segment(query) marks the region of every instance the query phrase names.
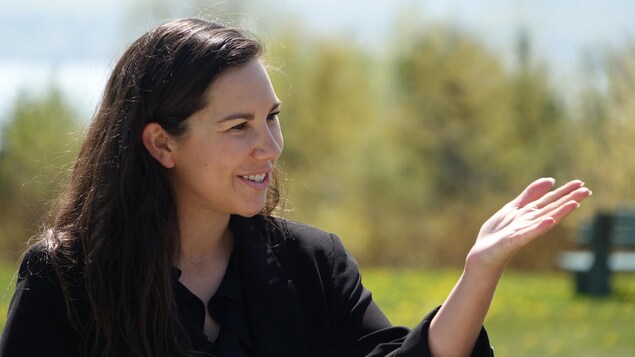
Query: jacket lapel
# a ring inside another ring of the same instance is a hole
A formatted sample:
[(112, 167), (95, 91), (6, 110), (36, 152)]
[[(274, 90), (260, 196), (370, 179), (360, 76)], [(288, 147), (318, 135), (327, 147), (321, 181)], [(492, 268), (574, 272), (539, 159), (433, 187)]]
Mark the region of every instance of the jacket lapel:
[(237, 216), (232, 216), (230, 223), (234, 237), (235, 244), (234, 249), (240, 264), (244, 290), (245, 305), (253, 341), (259, 356), (279, 356), (283, 355), (298, 356), (306, 356), (306, 338), (302, 320), (299, 302), (293, 283), (288, 277), (272, 249), (271, 244), (278, 233), (267, 227), (268, 224), (262, 216), (247, 218)]

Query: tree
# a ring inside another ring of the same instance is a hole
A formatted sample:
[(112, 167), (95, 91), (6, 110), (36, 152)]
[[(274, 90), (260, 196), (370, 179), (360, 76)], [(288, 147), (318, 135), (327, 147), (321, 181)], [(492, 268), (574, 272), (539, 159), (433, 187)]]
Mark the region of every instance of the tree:
[(499, 60), (477, 41), (458, 29), (444, 26), (436, 26), (418, 30), (410, 30), (411, 36), (399, 44), (395, 60), (396, 74), (394, 87), (401, 112), (393, 118), (393, 126), (400, 128), (401, 153), (403, 168), (400, 177), (401, 189), (408, 193), (401, 201), (407, 209), (402, 216), (408, 224), (411, 244), (418, 244), (420, 252), (427, 250), (435, 263), (452, 262), (462, 259), (478, 231), (479, 226), (493, 208), (501, 186), (509, 183), (510, 170), (502, 164), (507, 160), (500, 152), (507, 149), (507, 138), (513, 129), (508, 76)]
[(42, 98), (33, 98), (23, 93), (17, 99), (11, 117), (2, 130), (2, 145), (0, 151), (0, 231), (0, 243), (4, 257), (14, 259), (23, 250), (25, 241), (37, 231), (50, 201), (60, 190), (61, 185), (66, 179), (76, 151), (79, 125), (74, 114), (65, 103), (59, 89), (51, 88)]
[(380, 164), (369, 159), (372, 152), (365, 149), (382, 150), (384, 143), (378, 142), (371, 148), (367, 144), (373, 137), (381, 110), (377, 100), (373, 75), (375, 68), (368, 55), (350, 42), (325, 38), (318, 38), (294, 28), (286, 28), (273, 43), (267, 54), (266, 62), (270, 64), (272, 81), (282, 102), (281, 124), (285, 140), (285, 146), (281, 160), (289, 178), (288, 203), (287, 208), (293, 209), (285, 216), (307, 222), (338, 233), (346, 240), (347, 246), (359, 257), (363, 256), (368, 242), (367, 222), (359, 208), (363, 201), (360, 196), (366, 170), (371, 166), (377, 168)]
[(583, 173), (592, 187), (598, 187), (602, 194), (591, 200), (594, 206), (602, 210), (610, 210), (635, 204), (635, 192), (633, 188), (633, 179), (635, 175), (635, 162), (631, 157), (635, 135), (635, 45), (631, 43), (626, 45), (621, 49), (612, 51), (605, 56), (601, 68), (605, 85), (603, 89), (588, 89), (581, 105), (579, 127), (576, 133), (576, 148), (584, 159), (578, 163), (578, 171)]

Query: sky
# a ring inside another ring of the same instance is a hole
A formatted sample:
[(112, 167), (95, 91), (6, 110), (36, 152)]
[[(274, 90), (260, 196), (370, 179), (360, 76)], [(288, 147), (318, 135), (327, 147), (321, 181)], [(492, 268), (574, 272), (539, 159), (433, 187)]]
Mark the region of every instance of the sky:
[[(406, 11), (424, 25), (440, 22), (450, 23), (473, 34), (505, 60), (512, 56), (514, 40), (521, 27), (529, 32), (535, 56), (544, 60), (561, 89), (567, 90), (580, 72), (582, 53), (600, 54), (608, 49), (620, 47), (629, 41), (635, 42), (635, 22), (631, 19), (635, 11), (635, 1), (619, 0), (478, 0), (381, 0), (245, 0), (244, 16), (253, 32), (265, 35), (279, 24), (291, 19), (312, 31), (338, 37), (352, 38), (361, 45), (374, 50), (389, 41), (395, 27), (397, 15)], [(55, 83), (61, 87), (72, 106), (80, 115), (88, 117), (96, 106), (110, 69), (127, 44), (158, 22), (162, 14), (168, 13), (172, 16), (189, 16), (198, 12), (213, 13), (217, 9), (232, 7), (232, 1), (159, 0), (163, 5), (148, 6), (153, 0), (112, 0), (106, 1), (84, 0), (0, 0), (0, 118), (0, 123), (8, 117), (14, 100), (21, 91), (38, 94)]]

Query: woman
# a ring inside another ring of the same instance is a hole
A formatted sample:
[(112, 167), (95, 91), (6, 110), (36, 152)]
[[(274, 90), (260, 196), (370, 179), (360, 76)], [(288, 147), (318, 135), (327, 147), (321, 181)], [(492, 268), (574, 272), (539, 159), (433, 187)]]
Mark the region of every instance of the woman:
[(73, 170), (69, 187), (59, 201), (48, 229), (24, 255), (0, 348), (0, 356), (405, 356), (491, 356), (488, 339), (482, 325), (496, 286), (508, 261), (520, 248), (555, 225), (592, 193), (576, 180), (552, 191), (553, 179), (539, 179), (485, 223), (466, 260), (464, 273), (442, 307), (431, 312), (412, 330), (391, 326), (361, 283), (356, 264), (337, 237), (308, 226), (270, 217), (279, 199), (274, 167), (284, 145), (277, 116), (281, 107), (259, 57), (262, 46), (239, 31), (196, 19), (173, 20), (147, 33), (131, 45), (114, 68)]

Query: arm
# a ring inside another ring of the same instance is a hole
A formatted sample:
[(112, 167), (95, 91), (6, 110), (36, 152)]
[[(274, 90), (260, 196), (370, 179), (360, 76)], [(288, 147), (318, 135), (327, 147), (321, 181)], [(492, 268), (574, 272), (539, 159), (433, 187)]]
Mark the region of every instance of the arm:
[(484, 224), (480, 231), (475, 244), (467, 255), (463, 274), (430, 325), (429, 334), (429, 346), (433, 356), (467, 356), (472, 350), (492, 300), (497, 285), (508, 263), (519, 250), (534, 239), (548, 231), (578, 207), (581, 201), (591, 195), (591, 191), (584, 187), (584, 183), (580, 181), (572, 181), (551, 192), (555, 179), (543, 178), (532, 183), (514, 200), (507, 204)]
[[(329, 281), (334, 283), (333, 289), (335, 300), (334, 319), (336, 323), (335, 328), (338, 339), (336, 346), (336, 356), (375, 357), (426, 357), (431, 356), (428, 340), (428, 332), (430, 323), (437, 312), (438, 307), (426, 315), (419, 324), (411, 330), (398, 326), (393, 326), (372, 299), (371, 293), (363, 285), (355, 260), (345, 249), (340, 240), (332, 234), (333, 254), (332, 261), (329, 265), (333, 267), (332, 277)], [(481, 328), (477, 333), (475, 340), (470, 347), (473, 356), (490, 356), (491, 350), (486, 331)]]

